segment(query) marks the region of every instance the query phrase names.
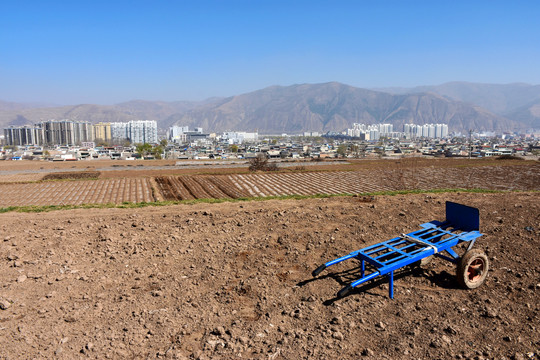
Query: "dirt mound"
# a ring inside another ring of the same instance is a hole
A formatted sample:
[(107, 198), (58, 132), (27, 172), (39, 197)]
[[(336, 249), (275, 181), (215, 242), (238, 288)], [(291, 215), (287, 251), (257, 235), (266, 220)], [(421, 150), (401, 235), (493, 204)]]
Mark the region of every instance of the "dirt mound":
[(42, 180), (46, 181), (47, 180), (69, 180), (92, 179), (96, 179), (100, 177), (100, 172), (92, 171), (81, 171), (79, 172), (71, 172), (51, 173), (43, 176)]
[[(0, 351), (1, 359), (36, 358), (73, 358), (280, 359), (359, 359), (444, 358), (517, 359), (537, 356), (540, 343), (538, 338), (540, 274), (540, 193), (454, 194), (381, 196), (372, 201), (354, 197), (321, 199), (185, 205), (136, 209), (103, 209), (62, 211), (34, 214), (0, 213), (0, 335), (4, 339)], [(486, 283), (475, 290), (460, 290), (453, 264), (436, 258), (424, 268), (406, 269), (395, 275), (395, 300), (389, 299), (387, 281), (372, 282), (342, 299), (334, 298), (337, 291), (357, 277), (358, 267), (352, 262), (336, 265), (314, 280), (310, 272), (323, 262), (365, 246), (418, 228), (418, 223), (443, 218), (446, 199), (480, 208), (482, 236), (474, 246), (486, 252), (492, 264)]]
[(524, 160), (524, 158), (520, 157), (521, 156), (509, 155), (502, 155), (495, 158), (498, 160)]

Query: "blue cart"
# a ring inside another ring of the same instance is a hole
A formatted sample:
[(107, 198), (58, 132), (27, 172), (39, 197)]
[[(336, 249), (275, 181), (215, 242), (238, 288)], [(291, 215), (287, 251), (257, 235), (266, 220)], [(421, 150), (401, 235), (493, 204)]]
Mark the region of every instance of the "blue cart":
[[(330, 266), (349, 259), (358, 259), (361, 263), (361, 277), (340, 290), (336, 295), (343, 298), (358, 286), (377, 277), (387, 275), (389, 280), (389, 295), (392, 299), (394, 295), (393, 283), (394, 271), (409, 265), (419, 264), (435, 256), (457, 264), (457, 280), (464, 288), (471, 289), (476, 288), (482, 284), (486, 278), (489, 265), (488, 259), (484, 252), (472, 248), (476, 239), (483, 235), (479, 232), (479, 209), (452, 202), (446, 202), (446, 220), (442, 222), (437, 220), (419, 225), (421, 229), (394, 238), (390, 240), (371, 245), (359, 250), (354, 251), (347, 255), (325, 263), (312, 272), (313, 277), (318, 276), (323, 270)], [(468, 243), (467, 251), (460, 257), (452, 248), (462, 243)]]

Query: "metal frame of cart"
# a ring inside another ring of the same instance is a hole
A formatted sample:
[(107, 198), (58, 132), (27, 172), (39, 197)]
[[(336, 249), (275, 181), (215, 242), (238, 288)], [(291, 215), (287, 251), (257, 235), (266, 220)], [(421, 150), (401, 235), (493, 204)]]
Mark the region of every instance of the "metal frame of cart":
[[(446, 220), (442, 222), (436, 220), (420, 225), (421, 229), (354, 251), (347, 255), (328, 262), (319, 267), (311, 273), (315, 277), (328, 267), (349, 259), (358, 259), (361, 263), (361, 277), (345, 287), (338, 292), (338, 297), (344, 297), (358, 286), (377, 277), (386, 275), (389, 280), (389, 297), (394, 298), (394, 271), (409, 265), (417, 263), (434, 255), (435, 256), (457, 264), (457, 275), (458, 281), (463, 287), (471, 289), (480, 286), (486, 278), (489, 265), (488, 257), (481, 251), (472, 248), (477, 238), (483, 235), (479, 231), (479, 209), (452, 202), (446, 202)], [(467, 249), (463, 256), (459, 256), (452, 248), (464, 242), (469, 243)], [(372, 266), (366, 272), (366, 262)]]

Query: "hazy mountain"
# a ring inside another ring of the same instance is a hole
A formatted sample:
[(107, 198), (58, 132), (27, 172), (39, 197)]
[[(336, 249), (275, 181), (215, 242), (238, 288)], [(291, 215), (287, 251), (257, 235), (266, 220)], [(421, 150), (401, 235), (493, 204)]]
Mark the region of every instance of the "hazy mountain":
[(43, 120), (59, 119), (68, 119), (84, 121), (95, 123), (99, 122), (126, 121), (140, 119), (154, 119), (159, 121), (161, 127), (167, 127), (171, 125), (165, 120), (173, 114), (182, 113), (197, 106), (204, 105), (218, 100), (215, 98), (210, 100), (201, 102), (190, 102), (186, 101), (168, 102), (136, 100), (114, 105), (103, 105), (85, 104), (70, 106), (39, 108), (32, 108), (12, 106), (6, 110), (0, 107), (0, 127), (5, 127), (11, 125), (20, 125), (37, 123)]
[(506, 117), (521, 123), (527, 128), (540, 129), (540, 99), (535, 101), (528, 104), (517, 109), (512, 112), (508, 113)]
[[(33, 108), (23, 104), (0, 102), (0, 126), (32, 124), (51, 119), (68, 119), (95, 122), (127, 121), (137, 119), (153, 119), (158, 121), (158, 127), (164, 129), (174, 124), (201, 127), (206, 131), (242, 130), (276, 134), (309, 131), (342, 131), (351, 127), (354, 122), (370, 124), (384, 122), (393, 124), (396, 131), (401, 130), (403, 124), (447, 123), (450, 131), (487, 130), (508, 130), (538, 127), (538, 104), (534, 86), (517, 84), (509, 85), (512, 90), (503, 90), (504, 85), (493, 85), (458, 83), (444, 84), (438, 87), (422, 87), (415, 90), (429, 90), (429, 92), (393, 89), (394, 93), (383, 92), (357, 88), (335, 82), (322, 84), (307, 84), (287, 86), (274, 86), (249, 93), (227, 98), (214, 98), (201, 102), (176, 101), (172, 102), (136, 100), (114, 105), (101, 105), (85, 104), (70, 106)], [(520, 90), (523, 98), (533, 99), (516, 108), (507, 116), (498, 115), (470, 102), (474, 99), (481, 102), (496, 94), (505, 100), (505, 109), (523, 102), (512, 91)], [(458, 95), (467, 102), (454, 100)], [(488, 95), (482, 96), (484, 89)]]
[(9, 102), (0, 100), (0, 112), (17, 111), (28, 109), (47, 107), (52, 107), (56, 105), (54, 105), (43, 103), (25, 103)]
[(159, 126), (162, 128), (169, 128), (173, 123), (166, 121), (171, 115), (176, 114), (183, 113), (198, 106), (209, 104), (219, 101), (219, 98), (213, 98), (200, 102), (181, 101), (169, 102), (153, 101), (135, 100), (115, 105), (115, 108), (121, 111), (125, 114), (133, 117), (133, 119), (154, 119), (159, 121)]
[(213, 131), (234, 130), (257, 130), (261, 133), (292, 133), (311, 130), (320, 132), (333, 131), (340, 131), (350, 127), (355, 122), (370, 124), (383, 122), (394, 124), (394, 128), (399, 131), (405, 123), (423, 124), (428, 123), (448, 123), (451, 131), (465, 131), (471, 128), (476, 130), (509, 129), (519, 125), (503, 117), (495, 115), (484, 109), (461, 102), (454, 101), (432, 93), (425, 93), (398, 95), (356, 88), (338, 83), (308, 84), (288, 86), (274, 86), (250, 93), (224, 99), (220, 102), (193, 109), (183, 114), (177, 114), (168, 119), (179, 125), (199, 126)]
[(479, 106), (499, 115), (505, 115), (520, 109), (530, 103), (540, 99), (540, 85), (532, 85), (520, 83), (508, 84), (486, 84), (463, 82), (451, 82), (434, 86), (423, 86), (411, 88), (383, 88), (378, 90), (396, 94), (407, 94), (423, 92), (432, 92), (451, 99), (465, 102)]

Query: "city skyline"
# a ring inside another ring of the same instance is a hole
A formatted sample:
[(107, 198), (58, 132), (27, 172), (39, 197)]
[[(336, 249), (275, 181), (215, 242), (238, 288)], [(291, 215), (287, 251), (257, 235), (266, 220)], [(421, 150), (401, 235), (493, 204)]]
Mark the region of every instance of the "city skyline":
[(0, 61), (0, 100), (19, 102), (39, 102), (63, 105), (85, 103), (111, 104), (136, 99), (172, 101), (179, 100), (200, 100), (215, 96), (232, 96), (271, 86), (336, 81), (363, 88), (421, 86), (456, 81), (487, 83), (540, 83), (540, 75), (537, 70), (540, 50), (536, 44), (540, 31), (536, 18), (540, 4), (528, 1), (490, 1), (441, 3), (424, 1), (407, 2), (389, 1), (385, 2), (273, 1), (217, 1), (152, 3), (144, 1), (106, 3), (102, 1), (82, 4), (53, 1), (45, 3), (32, 1), (23, 3), (11, 2), (3, 5), (0, 39), (3, 55)]

